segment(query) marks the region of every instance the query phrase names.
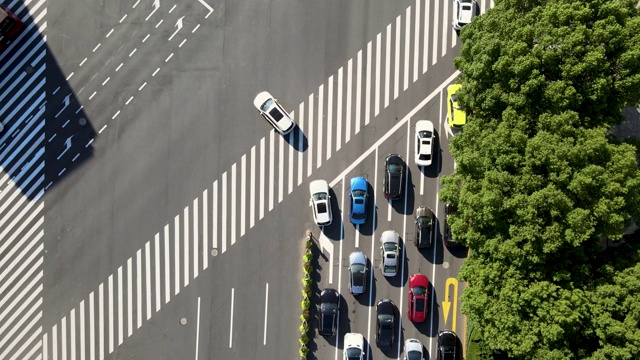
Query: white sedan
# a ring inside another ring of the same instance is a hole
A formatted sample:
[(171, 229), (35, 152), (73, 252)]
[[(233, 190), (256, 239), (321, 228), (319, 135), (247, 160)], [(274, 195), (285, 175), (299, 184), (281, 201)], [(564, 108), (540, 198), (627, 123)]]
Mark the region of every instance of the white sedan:
[(268, 91), (262, 91), (254, 98), (254, 106), (258, 109), (260, 113), (280, 134), (285, 135), (289, 133), (295, 126), (295, 124), (288, 113)]
[(477, 14), (477, 10), (478, 6), (476, 0), (454, 0), (453, 17), (452, 26), (455, 31), (460, 31), (464, 25), (469, 24)]
[(310, 204), (313, 209), (313, 214), (315, 223), (320, 226), (326, 226), (331, 224), (332, 220), (331, 206), (328, 183), (324, 180), (314, 180), (309, 184), (310, 192)]
[(429, 166), (432, 164), (433, 156), (434, 130), (434, 126), (432, 122), (427, 120), (421, 120), (416, 122), (415, 127), (415, 161), (418, 166)]
[(407, 339), (404, 344), (404, 360), (423, 360), (423, 346), (419, 340), (415, 339)]
[(344, 345), (343, 360), (360, 360), (364, 359), (364, 338), (362, 334), (356, 333), (346, 333), (344, 337)]

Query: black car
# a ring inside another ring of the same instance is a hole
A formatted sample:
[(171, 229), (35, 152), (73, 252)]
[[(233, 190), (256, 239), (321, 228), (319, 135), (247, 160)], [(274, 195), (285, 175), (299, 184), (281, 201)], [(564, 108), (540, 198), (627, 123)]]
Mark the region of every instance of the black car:
[(318, 313), (318, 333), (323, 336), (327, 337), (336, 335), (337, 318), (340, 304), (340, 294), (334, 289), (329, 289), (322, 290), (320, 297), (320, 310)]
[(389, 299), (381, 299), (376, 306), (377, 313), (376, 322), (376, 343), (379, 348), (386, 349), (393, 347), (394, 337), (395, 311), (395, 304)]
[(386, 199), (396, 200), (402, 198), (402, 184), (404, 180), (405, 167), (403, 158), (396, 154), (389, 154), (385, 161), (385, 177), (383, 182), (384, 190), (384, 195)]
[(416, 209), (415, 230), (415, 235), (414, 244), (419, 248), (429, 247), (432, 246), (433, 240), (433, 231), (435, 220), (434, 214), (430, 208), (422, 206)]
[(438, 333), (437, 338), (437, 360), (457, 360), (456, 353), (457, 349), (458, 337), (453, 331), (449, 330), (443, 330)]
[(458, 245), (458, 244), (452, 237), (451, 230), (449, 225), (448, 216), (451, 214), (455, 213), (458, 209), (453, 205), (449, 204), (445, 204), (444, 212), (445, 218), (444, 241), (445, 245), (449, 247), (453, 247)]

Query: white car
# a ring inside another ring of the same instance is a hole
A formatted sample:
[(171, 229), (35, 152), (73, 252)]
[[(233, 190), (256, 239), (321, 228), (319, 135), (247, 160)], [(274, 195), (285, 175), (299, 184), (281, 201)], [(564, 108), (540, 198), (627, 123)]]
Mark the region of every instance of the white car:
[(296, 126), (290, 115), (287, 112), (268, 91), (262, 91), (254, 98), (254, 106), (258, 109), (260, 113), (280, 134), (285, 135), (289, 133)]
[(404, 344), (404, 360), (423, 360), (423, 346), (419, 340), (411, 338), (406, 340)]
[(314, 219), (315, 223), (320, 226), (326, 226), (332, 224), (332, 219), (331, 204), (329, 192), (329, 186), (326, 180), (314, 180), (309, 184), (310, 194), (310, 205), (312, 206)]
[(432, 122), (427, 120), (421, 120), (416, 122), (415, 127), (415, 161), (418, 166), (431, 166), (433, 159), (433, 145), (435, 136), (434, 135), (434, 126)]
[(461, 30), (463, 26), (470, 23), (477, 14), (477, 2), (474, 0), (454, 0), (453, 16), (453, 20), (452, 25), (453, 29), (457, 31)]
[(381, 268), (382, 274), (386, 277), (392, 277), (397, 275), (399, 254), (399, 235), (396, 231), (388, 230), (382, 233), (380, 238), (381, 244), (380, 250), (381, 252)]
[(364, 360), (364, 338), (362, 334), (356, 333), (346, 333), (344, 337), (344, 345), (343, 360)]

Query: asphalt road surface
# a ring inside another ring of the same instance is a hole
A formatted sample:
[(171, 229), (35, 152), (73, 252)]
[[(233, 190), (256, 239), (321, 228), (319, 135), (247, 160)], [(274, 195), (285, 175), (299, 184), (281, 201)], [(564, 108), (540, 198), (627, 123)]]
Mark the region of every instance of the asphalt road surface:
[[(405, 322), (399, 339), (417, 336), (433, 356), (435, 332), (446, 327), (464, 331), (458, 300), (465, 286), (453, 281), (464, 255), (452, 254), (437, 241), (434, 252), (419, 253), (409, 242), (413, 232), (413, 210), (421, 203), (443, 212), (437, 198), (438, 178), (454, 169), (447, 147), (445, 86), (456, 77), (452, 62), (460, 43), (450, 26), (450, 2), (400, 1), (206, 1), (131, 0), (114, 2), (34, 1), (4, 1), (28, 26), (21, 36), (0, 55), (0, 113), (5, 130), (0, 135), (0, 280), (0, 359), (172, 359), (293, 358), (297, 357), (302, 241), (306, 229), (314, 229), (308, 204), (308, 181), (321, 177), (333, 182), (335, 217), (343, 211), (343, 232), (337, 224), (325, 231), (333, 248), (331, 265), (323, 265), (321, 287), (328, 283), (346, 293), (345, 257), (357, 247), (370, 256), (374, 281), (369, 298), (355, 301), (346, 294), (342, 323), (371, 342), (371, 358), (398, 357), (397, 347), (384, 355), (376, 349), (371, 326), (375, 301), (389, 296), (405, 316), (408, 273), (425, 272), (433, 286), (429, 323), (421, 328)], [(357, 230), (347, 221), (346, 182), (353, 175), (367, 175), (377, 210), (366, 225)], [(410, 167), (407, 198), (390, 206), (381, 196), (382, 161), (388, 152), (402, 153)], [(413, 164), (412, 126), (420, 117), (434, 121), (442, 154), (436, 167), (422, 171)], [(379, 234), (388, 228), (400, 232), (406, 259), (399, 278), (388, 281), (375, 269)], [(275, 133), (252, 106), (253, 96), (263, 90), (271, 91), (292, 114), (299, 128), (284, 138)], [(318, 359), (339, 357), (342, 344), (314, 338)], [(451, 298), (450, 312), (444, 318), (442, 301)]]

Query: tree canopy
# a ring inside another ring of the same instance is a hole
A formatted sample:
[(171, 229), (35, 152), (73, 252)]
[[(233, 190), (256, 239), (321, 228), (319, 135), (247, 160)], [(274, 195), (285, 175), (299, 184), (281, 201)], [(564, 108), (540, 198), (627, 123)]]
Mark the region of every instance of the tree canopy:
[(620, 239), (631, 218), (640, 219), (640, 175), (635, 147), (613, 140), (608, 133), (611, 126), (620, 122), (622, 106), (640, 103), (640, 14), (634, 1), (524, 1), (504, 0), (463, 28), (461, 55), (454, 62), (462, 73), (460, 99), (469, 119), (463, 132), (453, 138), (450, 148), (457, 166), (454, 174), (443, 179), (442, 201), (457, 205), (459, 211), (448, 218), (454, 238), (471, 248), (471, 254), (462, 267), (460, 277), (469, 283), (462, 298), (463, 311), (480, 330), (484, 341), (492, 348), (504, 350), (512, 357), (526, 359), (640, 359), (639, 241), (630, 239), (622, 251), (603, 247), (601, 239)]

